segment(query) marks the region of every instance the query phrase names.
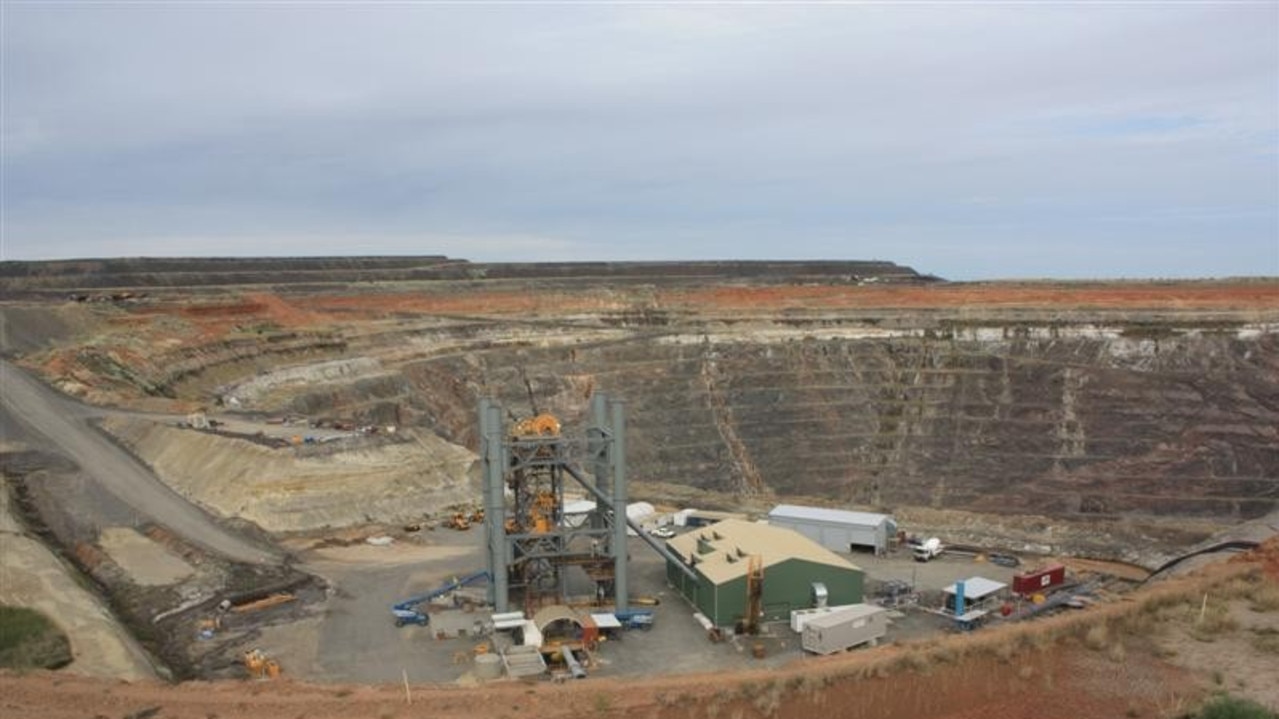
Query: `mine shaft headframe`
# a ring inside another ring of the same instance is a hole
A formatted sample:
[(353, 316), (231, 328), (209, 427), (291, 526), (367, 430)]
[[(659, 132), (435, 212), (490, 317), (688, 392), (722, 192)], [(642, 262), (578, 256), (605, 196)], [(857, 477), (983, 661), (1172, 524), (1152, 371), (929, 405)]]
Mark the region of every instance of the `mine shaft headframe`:
[[(546, 413), (507, 424), (501, 405), (486, 397), (479, 400), (480, 451), (483, 475), (487, 564), (493, 579), (489, 586), (496, 611), (508, 611), (513, 599), (521, 594), (525, 604), (557, 590), (562, 598), (567, 592), (564, 570), (571, 566), (582, 566), (601, 594), (612, 597), (619, 611), (627, 608), (626, 547), (626, 498), (624, 402), (595, 395), (592, 400), (587, 432), (588, 452), (596, 477), (593, 483), (574, 469), (568, 458), (570, 443), (562, 435), (559, 419)], [(562, 524), (564, 478), (569, 476), (597, 499), (597, 509), (591, 513), (589, 524), (569, 526)]]

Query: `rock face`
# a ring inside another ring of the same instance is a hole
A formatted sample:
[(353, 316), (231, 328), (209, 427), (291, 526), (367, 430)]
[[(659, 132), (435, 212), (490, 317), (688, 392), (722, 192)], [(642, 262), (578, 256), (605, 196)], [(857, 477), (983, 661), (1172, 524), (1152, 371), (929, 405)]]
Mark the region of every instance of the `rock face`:
[(478, 490), (473, 478), (474, 454), (428, 433), (406, 431), (403, 442), (342, 452), (327, 452), (325, 447), (306, 447), (314, 452), (276, 451), (246, 441), (175, 429), (143, 419), (115, 418), (107, 421), (107, 429), (158, 472), (175, 490), (218, 515), (246, 519), (267, 530), (277, 532), (303, 531), (374, 521), (413, 521), (452, 504), (470, 501)]
[(447, 437), (473, 443), (469, 407), (479, 388), (489, 388), (518, 413), (550, 409), (572, 424), (580, 420), (592, 389), (601, 388), (627, 399), (632, 477), (745, 495), (807, 495), (871, 506), (921, 506), (1076, 515), (1138, 513), (1252, 518), (1270, 511), (1279, 499), (1279, 334), (1201, 332), (1157, 340), (1122, 336), (1121, 331), (1023, 326), (862, 338), (792, 332), (745, 338), (670, 335), (590, 346), (495, 350), (408, 364), (405, 369), (424, 412)]
[[(198, 293), (172, 292), (164, 275), (150, 279), (151, 297), (83, 304), (54, 337), (23, 333), (22, 360), (71, 392), (104, 403), (170, 402), (185, 409), (232, 402), (238, 412), (287, 413), (413, 428), (459, 450), (458, 467), (476, 447), (475, 410), (479, 396), (497, 396), (515, 416), (556, 412), (570, 429), (581, 424), (592, 393), (601, 389), (628, 402), (630, 476), (660, 486), (682, 485), (740, 498), (806, 497), (872, 507), (919, 507), (1093, 518), (1158, 515), (1230, 519), (1254, 518), (1279, 507), (1279, 282), (942, 284), (890, 263), (764, 263), (476, 265), (428, 257), (415, 264), (372, 258), (258, 265), (223, 261), (205, 268), (176, 261), (172, 273), (216, 278), (271, 272), (278, 287), (206, 287)], [(0, 287), (17, 294), (109, 285), (145, 269), (138, 262), (120, 264), (107, 283), (96, 263), (78, 277), (71, 266), (7, 266)], [(368, 506), (375, 516), (394, 507), (396, 494), (374, 483)], [(48, 300), (27, 300), (24, 328), (52, 309)], [(316, 521), (338, 523), (337, 512), (315, 499)], [(451, 497), (465, 490), (443, 481), (430, 484)], [(396, 280), (343, 286), (338, 278)]]

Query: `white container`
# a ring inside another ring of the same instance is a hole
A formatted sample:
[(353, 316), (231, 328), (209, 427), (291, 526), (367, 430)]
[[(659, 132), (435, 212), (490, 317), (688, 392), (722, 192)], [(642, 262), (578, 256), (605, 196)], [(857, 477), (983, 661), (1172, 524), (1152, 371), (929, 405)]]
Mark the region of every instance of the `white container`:
[(862, 605), (838, 605), (818, 608), (813, 608), (797, 610), (792, 610), (790, 620), (791, 630), (798, 634), (802, 633), (805, 625), (808, 621), (815, 617)]
[(802, 635), (802, 646), (805, 651), (823, 655), (840, 652), (865, 643), (875, 644), (886, 634), (888, 621), (887, 610), (879, 606), (862, 604), (813, 617), (805, 623)]

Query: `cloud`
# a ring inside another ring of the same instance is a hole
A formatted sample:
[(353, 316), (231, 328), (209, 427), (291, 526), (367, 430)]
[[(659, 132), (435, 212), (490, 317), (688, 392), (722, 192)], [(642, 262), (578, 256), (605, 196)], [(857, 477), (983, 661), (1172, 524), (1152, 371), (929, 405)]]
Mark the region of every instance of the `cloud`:
[[(1279, 273), (1279, 39), (1279, 5), (1237, 5), (576, 5), (4, 4), (3, 255), (7, 259), (78, 255), (255, 253), (277, 248), (309, 254), (439, 252), (447, 245), (474, 259), (677, 259), (689, 257), (875, 257), (902, 261), (944, 276), (1101, 276), (1228, 274)], [(1170, 236), (1184, 249), (1154, 258), (1141, 255)]]

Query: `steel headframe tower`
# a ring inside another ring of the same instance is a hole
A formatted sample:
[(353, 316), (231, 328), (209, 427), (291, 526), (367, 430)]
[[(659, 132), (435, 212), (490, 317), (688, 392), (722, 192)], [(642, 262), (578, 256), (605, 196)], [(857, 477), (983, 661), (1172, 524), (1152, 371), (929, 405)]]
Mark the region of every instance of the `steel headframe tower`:
[[(513, 601), (530, 611), (546, 603), (565, 603), (569, 597), (568, 568), (580, 567), (595, 586), (594, 599), (601, 604), (611, 598), (618, 612), (626, 608), (627, 587), (626, 474), (624, 456), (624, 403), (596, 394), (592, 401), (586, 448), (595, 481), (591, 483), (572, 467), (569, 457), (571, 443), (561, 435), (558, 420), (546, 414), (516, 423), (508, 429), (504, 426), (502, 406), (492, 399), (481, 399), (479, 407), (487, 563), (491, 577), (490, 598), (497, 612), (509, 611)], [(596, 498), (596, 509), (582, 526), (567, 526), (564, 521), (564, 477), (573, 478)]]

